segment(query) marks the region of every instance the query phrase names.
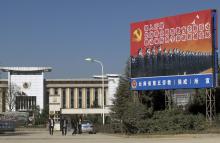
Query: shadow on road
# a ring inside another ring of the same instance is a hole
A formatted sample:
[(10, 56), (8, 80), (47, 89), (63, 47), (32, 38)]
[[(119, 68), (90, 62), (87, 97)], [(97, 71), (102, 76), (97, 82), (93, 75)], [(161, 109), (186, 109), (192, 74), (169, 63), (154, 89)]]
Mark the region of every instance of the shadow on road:
[(17, 132), (16, 131), (14, 132), (8, 132), (0, 133), (0, 136), (28, 136), (26, 135), (35, 134), (32, 132), (19, 132), (21, 131)]

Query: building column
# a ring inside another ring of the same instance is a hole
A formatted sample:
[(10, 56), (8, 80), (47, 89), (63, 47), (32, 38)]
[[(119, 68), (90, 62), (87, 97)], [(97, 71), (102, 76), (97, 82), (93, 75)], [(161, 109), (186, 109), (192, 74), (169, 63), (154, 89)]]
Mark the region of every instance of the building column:
[(109, 102), (111, 102), (112, 99), (109, 99), (108, 90), (108, 88), (105, 88), (105, 96), (106, 94), (105, 98), (105, 102), (106, 104), (104, 105), (110, 105)]
[(62, 89), (60, 88), (58, 88), (58, 94), (60, 97), (60, 107), (63, 108), (63, 102)]
[(82, 88), (82, 108), (86, 108), (86, 88)]
[(66, 108), (70, 108), (70, 88), (66, 88)]
[[(22, 97), (20, 97), (19, 102), (19, 110), (22, 110)], [(34, 106), (34, 105), (33, 104), (33, 106)], [(33, 107), (32, 106), (32, 108), (33, 108)]]
[[(48, 102), (49, 108), (49, 112), (52, 110), (50, 104), (51, 101), (52, 103), (51, 99), (52, 101), (51, 96), (52, 96), (56, 93), (55, 92), (54, 88), (49, 88), (49, 96), (48, 94), (49, 98), (48, 96), (49, 100), (49, 104)], [(31, 104), (33, 104), (32, 98), (31, 100)]]
[(78, 88), (74, 88), (74, 108), (78, 108)]
[(94, 88), (90, 88), (90, 106), (93, 106), (94, 100)]
[(55, 89), (53, 88), (49, 88), (49, 96), (52, 95), (56, 94), (55, 93)]

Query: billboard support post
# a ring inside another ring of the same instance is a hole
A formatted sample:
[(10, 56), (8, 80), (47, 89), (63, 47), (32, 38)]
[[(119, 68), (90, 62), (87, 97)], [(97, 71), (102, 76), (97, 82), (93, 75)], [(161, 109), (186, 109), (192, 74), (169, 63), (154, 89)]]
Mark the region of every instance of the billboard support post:
[(171, 90), (165, 90), (165, 108), (169, 110), (173, 109), (172, 108), (172, 95)]
[(206, 117), (207, 123), (208, 121), (211, 126), (212, 124), (212, 123), (215, 119), (216, 110), (215, 101), (215, 92), (212, 92), (214, 91), (210, 88), (211, 89), (206, 89)]
[(137, 102), (138, 98), (139, 94), (138, 96), (139, 92), (137, 91), (133, 91), (133, 101), (134, 103)]

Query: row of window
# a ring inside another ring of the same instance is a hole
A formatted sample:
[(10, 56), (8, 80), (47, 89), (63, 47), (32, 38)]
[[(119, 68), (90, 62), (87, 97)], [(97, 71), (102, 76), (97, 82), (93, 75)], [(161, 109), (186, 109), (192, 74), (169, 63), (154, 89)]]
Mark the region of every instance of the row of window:
[[(63, 81), (56, 81), (46, 80), (46, 84), (97, 84), (101, 85), (102, 83), (102, 81), (100, 80), (94, 80), (88, 81), (90, 80), (86, 81), (77, 81), (79, 80), (73, 81), (65, 81), (67, 80)], [(106, 87), (108, 83), (108, 80), (105, 80), (104, 83)]]
[[(86, 108), (90, 108), (91, 106), (89, 105), (93, 105), (92, 107), (96, 108), (99, 107), (98, 102), (98, 88), (94, 88), (94, 101), (91, 101), (90, 99), (91, 93), (90, 88), (86, 88)], [(82, 88), (78, 88), (78, 108), (82, 108)], [(70, 108), (74, 108), (74, 88), (71, 88), (70, 91)], [(62, 108), (66, 108), (66, 91), (64, 88), (62, 91)], [(106, 105), (106, 89), (105, 87), (104, 98), (104, 105)], [(58, 95), (58, 90), (57, 88), (53, 89), (55, 90), (54, 94), (57, 95)], [(91, 103), (92, 102), (94, 103)]]
[(36, 108), (36, 96), (16, 96), (16, 100), (15, 103), (16, 107), (16, 111), (23, 110), (32, 110)]

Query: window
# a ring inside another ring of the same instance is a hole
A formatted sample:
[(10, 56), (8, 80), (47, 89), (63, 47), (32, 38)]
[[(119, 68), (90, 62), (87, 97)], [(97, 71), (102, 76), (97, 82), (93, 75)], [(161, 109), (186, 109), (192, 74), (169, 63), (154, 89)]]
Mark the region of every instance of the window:
[[(7, 97), (6, 93), (6, 89), (3, 88), (2, 91), (3, 89), (2, 96), (2, 101), (6, 101), (6, 95)], [(2, 102), (2, 111), (4, 111), (5, 113), (6, 109), (6, 102)]]
[(56, 87), (54, 90), (54, 94), (57, 95), (58, 95), (58, 89)]
[(95, 93), (94, 106), (96, 109), (98, 106), (98, 88), (95, 88)]
[(66, 108), (66, 93), (64, 88), (63, 91), (63, 108)]
[(16, 97), (16, 103), (15, 101), (16, 107), (16, 111), (20, 109), (20, 104), (19, 106), (20, 101), (20, 97), (19, 99), (17, 95)]
[(16, 102), (15, 100), (16, 107), (16, 111), (27, 110), (25, 111), (30, 110), (31, 110), (35, 108), (36, 104), (36, 96), (16, 96)]
[(24, 109), (28, 109), (27, 107), (28, 103), (27, 105), (27, 100), (28, 99), (24, 98)]
[(106, 105), (106, 101), (107, 89), (105, 87), (104, 92), (104, 105)]
[(90, 108), (90, 88), (87, 88), (87, 95), (86, 93), (87, 99), (87, 108)]
[(29, 98), (29, 106), (28, 104), (29, 108), (30, 109), (31, 109), (32, 103), (32, 98)]
[(78, 96), (79, 94), (78, 99), (78, 108), (82, 108), (82, 90), (83, 89), (79, 88), (79, 91), (78, 94), (79, 92)]
[(71, 101), (71, 108), (74, 108), (74, 89), (70, 89), (70, 93)]
[(46, 92), (47, 97), (49, 97), (50, 93), (48, 89)]
[(31, 107), (32, 105), (31, 109), (32, 108), (36, 106), (36, 97), (34, 96), (32, 97), (31, 98)]
[(55, 111), (55, 117), (54, 115), (55, 119), (54, 117), (55, 121), (55, 122), (59, 122), (60, 120), (59, 121), (60, 117), (60, 111)]

